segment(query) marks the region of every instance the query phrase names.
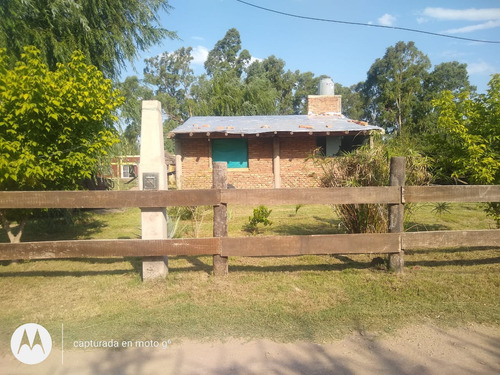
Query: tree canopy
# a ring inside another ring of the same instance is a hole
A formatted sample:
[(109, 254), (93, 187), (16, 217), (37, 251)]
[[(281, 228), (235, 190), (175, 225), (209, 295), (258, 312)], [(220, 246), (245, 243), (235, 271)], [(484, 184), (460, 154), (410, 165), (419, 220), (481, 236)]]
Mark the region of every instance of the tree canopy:
[(468, 183), (491, 184), (500, 184), (500, 74), (495, 74), (490, 81), (487, 93), (472, 98), (467, 92), (455, 94), (451, 91), (445, 91), (432, 103), (438, 110), (437, 129), (433, 134), (437, 163), (440, 168), (441, 175), (448, 176)]
[(0, 4), (0, 48), (6, 48), (9, 63), (12, 64), (19, 59), (24, 47), (30, 45), (36, 46), (41, 52), (40, 57), (54, 71), (58, 62), (68, 62), (75, 50), (80, 50), (86, 58), (87, 62), (93, 64), (108, 77), (116, 78), (126, 61), (133, 62), (140, 52), (168, 37), (173, 38), (176, 34), (161, 27), (158, 16), (159, 10), (170, 11), (169, 0), (102, 0), (98, 1), (88, 0), (75, 1), (65, 0), (7, 0)]
[(431, 65), (427, 56), (417, 49), (413, 42), (405, 43), (401, 41), (394, 46), (387, 48), (385, 55), (374, 62), (367, 73), (367, 79), (363, 85), (361, 92), (364, 100), (366, 113), (376, 124), (401, 133), (410, 117), (414, 98), (422, 92), (422, 84)]
[(112, 114), (122, 101), (117, 90), (113, 89), (112, 82), (104, 78), (101, 72), (93, 66), (86, 64), (84, 56), (79, 52), (74, 53), (69, 64), (59, 64), (55, 71), (50, 71), (47, 65), (43, 63), (38, 50), (33, 47), (28, 47), (12, 70), (8, 68), (7, 56), (4, 50), (0, 50), (0, 190), (35, 190), (72, 189), (78, 186), (82, 179), (90, 178), (99, 163), (100, 158), (106, 154), (109, 147), (118, 141), (112, 124), (117, 118)]
[[(8, 57), (4, 50), (0, 50), (0, 190), (62, 190), (78, 188), (84, 179), (90, 178), (96, 172), (102, 158), (106, 156), (109, 148), (119, 140), (112, 123), (117, 119), (113, 113), (123, 100), (109, 79), (104, 79), (103, 74), (94, 67), (85, 63), (85, 58), (81, 52), (75, 52), (68, 64), (59, 64), (54, 72), (43, 62), (39, 51), (33, 47), (26, 47), (19, 60), (12, 69), (7, 62)], [(19, 241), (26, 218), (31, 212), (11, 210), (8, 212), (0, 211), (0, 219), (11, 241)], [(19, 233), (14, 237), (9, 220), (17, 220), (20, 224)]]

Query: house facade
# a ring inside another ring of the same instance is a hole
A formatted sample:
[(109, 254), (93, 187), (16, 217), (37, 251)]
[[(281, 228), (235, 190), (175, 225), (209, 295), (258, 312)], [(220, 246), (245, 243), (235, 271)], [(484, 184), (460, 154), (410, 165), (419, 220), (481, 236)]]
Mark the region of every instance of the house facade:
[(341, 114), (341, 97), (337, 95), (314, 95), (308, 97), (308, 115), (266, 116), (192, 117), (168, 135), (175, 138), (176, 152), (176, 184), (178, 189), (193, 189), (212, 188), (212, 163), (219, 161), (227, 162), (228, 167), (227, 180), (233, 188), (281, 188), (318, 187), (317, 175), (322, 171), (307, 158), (315, 152), (320, 152), (326, 156), (335, 156), (354, 149), (370, 141), (370, 136), (375, 132), (384, 132), (381, 128), (363, 122), (351, 120)]
[(111, 177), (116, 178), (127, 179), (136, 177), (138, 174), (138, 167), (140, 160), (140, 155), (127, 155), (123, 156), (114, 157), (111, 162)]

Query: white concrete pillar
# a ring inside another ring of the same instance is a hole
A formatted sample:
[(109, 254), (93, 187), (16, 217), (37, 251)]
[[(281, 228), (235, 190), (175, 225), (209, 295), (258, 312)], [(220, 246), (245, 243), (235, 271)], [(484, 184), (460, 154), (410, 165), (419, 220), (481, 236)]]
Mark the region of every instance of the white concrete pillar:
[[(142, 101), (141, 134), (141, 139), (139, 173), (139, 190), (168, 190), (167, 169), (165, 162), (163, 130), (163, 124), (161, 110), (161, 104), (158, 100)], [(165, 207), (159, 208), (145, 208), (141, 209), (141, 217), (142, 239), (167, 239), (167, 216)], [(165, 278), (168, 271), (168, 257), (144, 257), (142, 265), (142, 279), (146, 280), (158, 278)]]

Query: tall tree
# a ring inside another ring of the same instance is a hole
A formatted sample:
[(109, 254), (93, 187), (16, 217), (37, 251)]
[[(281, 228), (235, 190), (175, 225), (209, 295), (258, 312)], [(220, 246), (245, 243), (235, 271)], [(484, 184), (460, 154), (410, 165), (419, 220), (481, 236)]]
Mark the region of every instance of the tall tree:
[(58, 62), (68, 62), (74, 50), (78, 49), (88, 58), (87, 62), (92, 64), (105, 73), (107, 77), (116, 78), (126, 61), (132, 61), (143, 51), (167, 37), (174, 38), (177, 34), (160, 27), (159, 10), (170, 11), (171, 7), (168, 0), (83, 0), (79, 1), (63, 0), (10, 0), (0, 2), (0, 48), (6, 47), (11, 64), (20, 58), (24, 46), (33, 45), (39, 49), (44, 62), (54, 71)]
[(390, 131), (394, 130), (399, 133), (403, 132), (405, 126), (411, 119), (411, 113), (415, 104), (415, 97), (422, 92), (422, 84), (427, 75), (427, 71), (431, 65), (428, 57), (415, 47), (414, 42), (405, 43), (401, 41), (386, 49), (384, 57), (376, 60), (367, 73), (367, 78), (361, 90), (366, 109), (365, 117)]
[(243, 94), (242, 115), (274, 115), (278, 113), (276, 106), (278, 95), (276, 89), (272, 86), (271, 82), (262, 76), (254, 76), (246, 81), (243, 87)]
[(200, 83), (193, 88), (193, 93), (197, 101), (194, 113), (195, 115), (218, 116), (231, 116), (243, 114), (244, 90), (242, 83), (235, 71), (219, 71), (209, 80), (204, 77), (200, 78)]
[(433, 134), (434, 144), (434, 153), (437, 167), (442, 176), (449, 176), (467, 183), (500, 184), (500, 74), (495, 74), (490, 81), (487, 93), (472, 98), (469, 93), (463, 92), (455, 95), (450, 91), (444, 91), (433, 103), (438, 111), (437, 131)]
[[(478, 184), (500, 184), (500, 74), (495, 74), (490, 81), (487, 93), (472, 98), (466, 91), (455, 95), (450, 91), (444, 91), (433, 103), (437, 108), (439, 114), (436, 130), (433, 134), (434, 147), (431, 151), (435, 161), (435, 167), (440, 177), (451, 177), (456, 181)], [(500, 202), (491, 202), (486, 209), (487, 213), (495, 219), (497, 228), (500, 228)]]
[(251, 56), (247, 50), (241, 50), (241, 40), (239, 31), (234, 28), (230, 28), (226, 33), (224, 37), (216, 43), (213, 49), (209, 53), (204, 65), (208, 75), (212, 76), (221, 71), (229, 71), (234, 70), (237, 74), (239, 78), (243, 72), (246, 65), (250, 62)]
[[(52, 71), (42, 62), (39, 51), (33, 47), (28, 47), (12, 69), (8, 68), (6, 52), (0, 49), (0, 190), (58, 190), (75, 189), (80, 186), (83, 179), (89, 178), (96, 172), (102, 158), (106, 156), (109, 149), (118, 139), (112, 123), (117, 120), (113, 113), (121, 103), (122, 99), (110, 80), (104, 79), (103, 74), (94, 67), (84, 63), (85, 59), (82, 53), (74, 53), (70, 62), (66, 64), (59, 64), (56, 70)], [(0, 218), (12, 241), (19, 241), (20, 235), (12, 236), (9, 213), (1, 210)], [(26, 218), (25, 211), (20, 217), (14, 217), (21, 222), (21, 229)]]
[[(285, 71), (285, 64), (284, 60), (278, 58), (272, 55), (261, 61), (255, 61), (247, 68), (247, 82), (253, 78), (258, 76), (268, 80), (276, 92), (276, 106), (278, 114), (291, 114), (295, 113), (294, 105), (299, 105), (299, 103), (294, 103), (294, 93), (297, 87), (297, 79), (300, 72), (292, 72), (289, 70)], [(306, 80), (304, 76), (304, 84)]]
[(466, 64), (461, 64), (456, 61), (438, 64), (434, 67), (433, 71), (429, 73), (423, 81), (421, 94), (417, 97), (418, 103), (415, 109), (412, 113), (411, 133), (420, 135), (425, 134), (432, 133), (432, 129), (436, 124), (438, 115), (432, 103), (444, 91), (450, 91), (456, 96), (461, 93), (466, 92), (474, 93), (476, 88), (470, 85)]
[(162, 108), (170, 119), (180, 124), (190, 116), (190, 108), (189, 93), (190, 87), (195, 79), (193, 72), (190, 66), (191, 61), (193, 60), (191, 47), (185, 48), (183, 47), (171, 53), (165, 52), (158, 56), (145, 60), (146, 64), (144, 71), (144, 81), (152, 87), (156, 98), (162, 102)]

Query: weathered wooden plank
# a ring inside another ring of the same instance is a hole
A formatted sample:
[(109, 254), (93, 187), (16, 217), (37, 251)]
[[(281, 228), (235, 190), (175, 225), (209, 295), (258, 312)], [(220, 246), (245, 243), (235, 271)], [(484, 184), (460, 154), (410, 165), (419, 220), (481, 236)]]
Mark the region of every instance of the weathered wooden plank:
[[(219, 238), (222, 237), (227, 237), (228, 233), (227, 214), (227, 204), (222, 204), (213, 207), (213, 237)], [(227, 189), (227, 163), (223, 162), (213, 162), (213, 189)], [(228, 274), (228, 258), (218, 254), (213, 256), (213, 270), (214, 276), (223, 276)]]
[(204, 190), (180, 190), (158, 191), (28, 191), (0, 192), (0, 208), (108, 208), (139, 207), (144, 208), (151, 207), (216, 205), (220, 203), (220, 190), (206, 189)]
[(107, 257), (144, 256), (189, 255), (211, 255), (219, 253), (220, 245), (218, 238), (200, 238), (198, 239), (177, 239), (155, 240), (97, 240), (30, 242), (13, 244), (7, 243), (0, 244), (0, 260), (29, 259), (72, 258)]
[[(218, 189), (157, 191), (32, 191), (0, 192), (0, 208), (93, 208), (154, 207), (210, 205), (217, 205), (221, 202), (231, 204), (332, 204), (355, 203), (381, 203), (396, 204), (400, 202), (399, 188), (395, 186), (387, 187), (329, 188), (279, 189), (230, 189), (222, 192)], [(403, 188), (404, 202), (495, 202), (500, 201), (500, 185), (468, 185), (466, 186), (409, 186)]]
[(400, 191), (399, 187), (358, 187), (354, 188), (305, 188), (289, 189), (285, 188), (279, 189), (230, 189), (221, 192), (221, 201), (228, 204), (246, 204), (250, 205), (261, 204), (269, 205), (288, 204), (338, 204), (361, 203), (400, 203)]
[[(406, 157), (392, 157), (390, 160), (390, 186), (398, 186), (402, 190), (405, 184), (406, 166)], [(400, 201), (399, 204), (389, 204), (388, 218), (389, 220), (388, 229), (389, 233), (400, 233), (404, 231), (404, 204)], [(401, 246), (398, 253), (389, 255), (389, 267), (397, 272), (395, 273), (402, 273), (404, 266), (404, 251), (401, 251)]]
[(402, 234), (402, 247), (407, 250), (448, 248), (461, 247), (491, 246), (493, 247), (500, 246), (500, 230), (471, 230), (469, 231), (440, 231), (418, 232), (406, 232)]
[(327, 235), (291, 236), (279, 236), (257, 237), (221, 238), (221, 254), (224, 256), (289, 256), (311, 254), (337, 254), (360, 253), (394, 253), (399, 251), (399, 234), (382, 233), (384, 234), (349, 234)]
[(465, 185), (463, 186), (447, 185), (441, 186), (408, 186), (403, 188), (403, 200), (405, 203), (416, 202), (500, 202), (500, 185)]

